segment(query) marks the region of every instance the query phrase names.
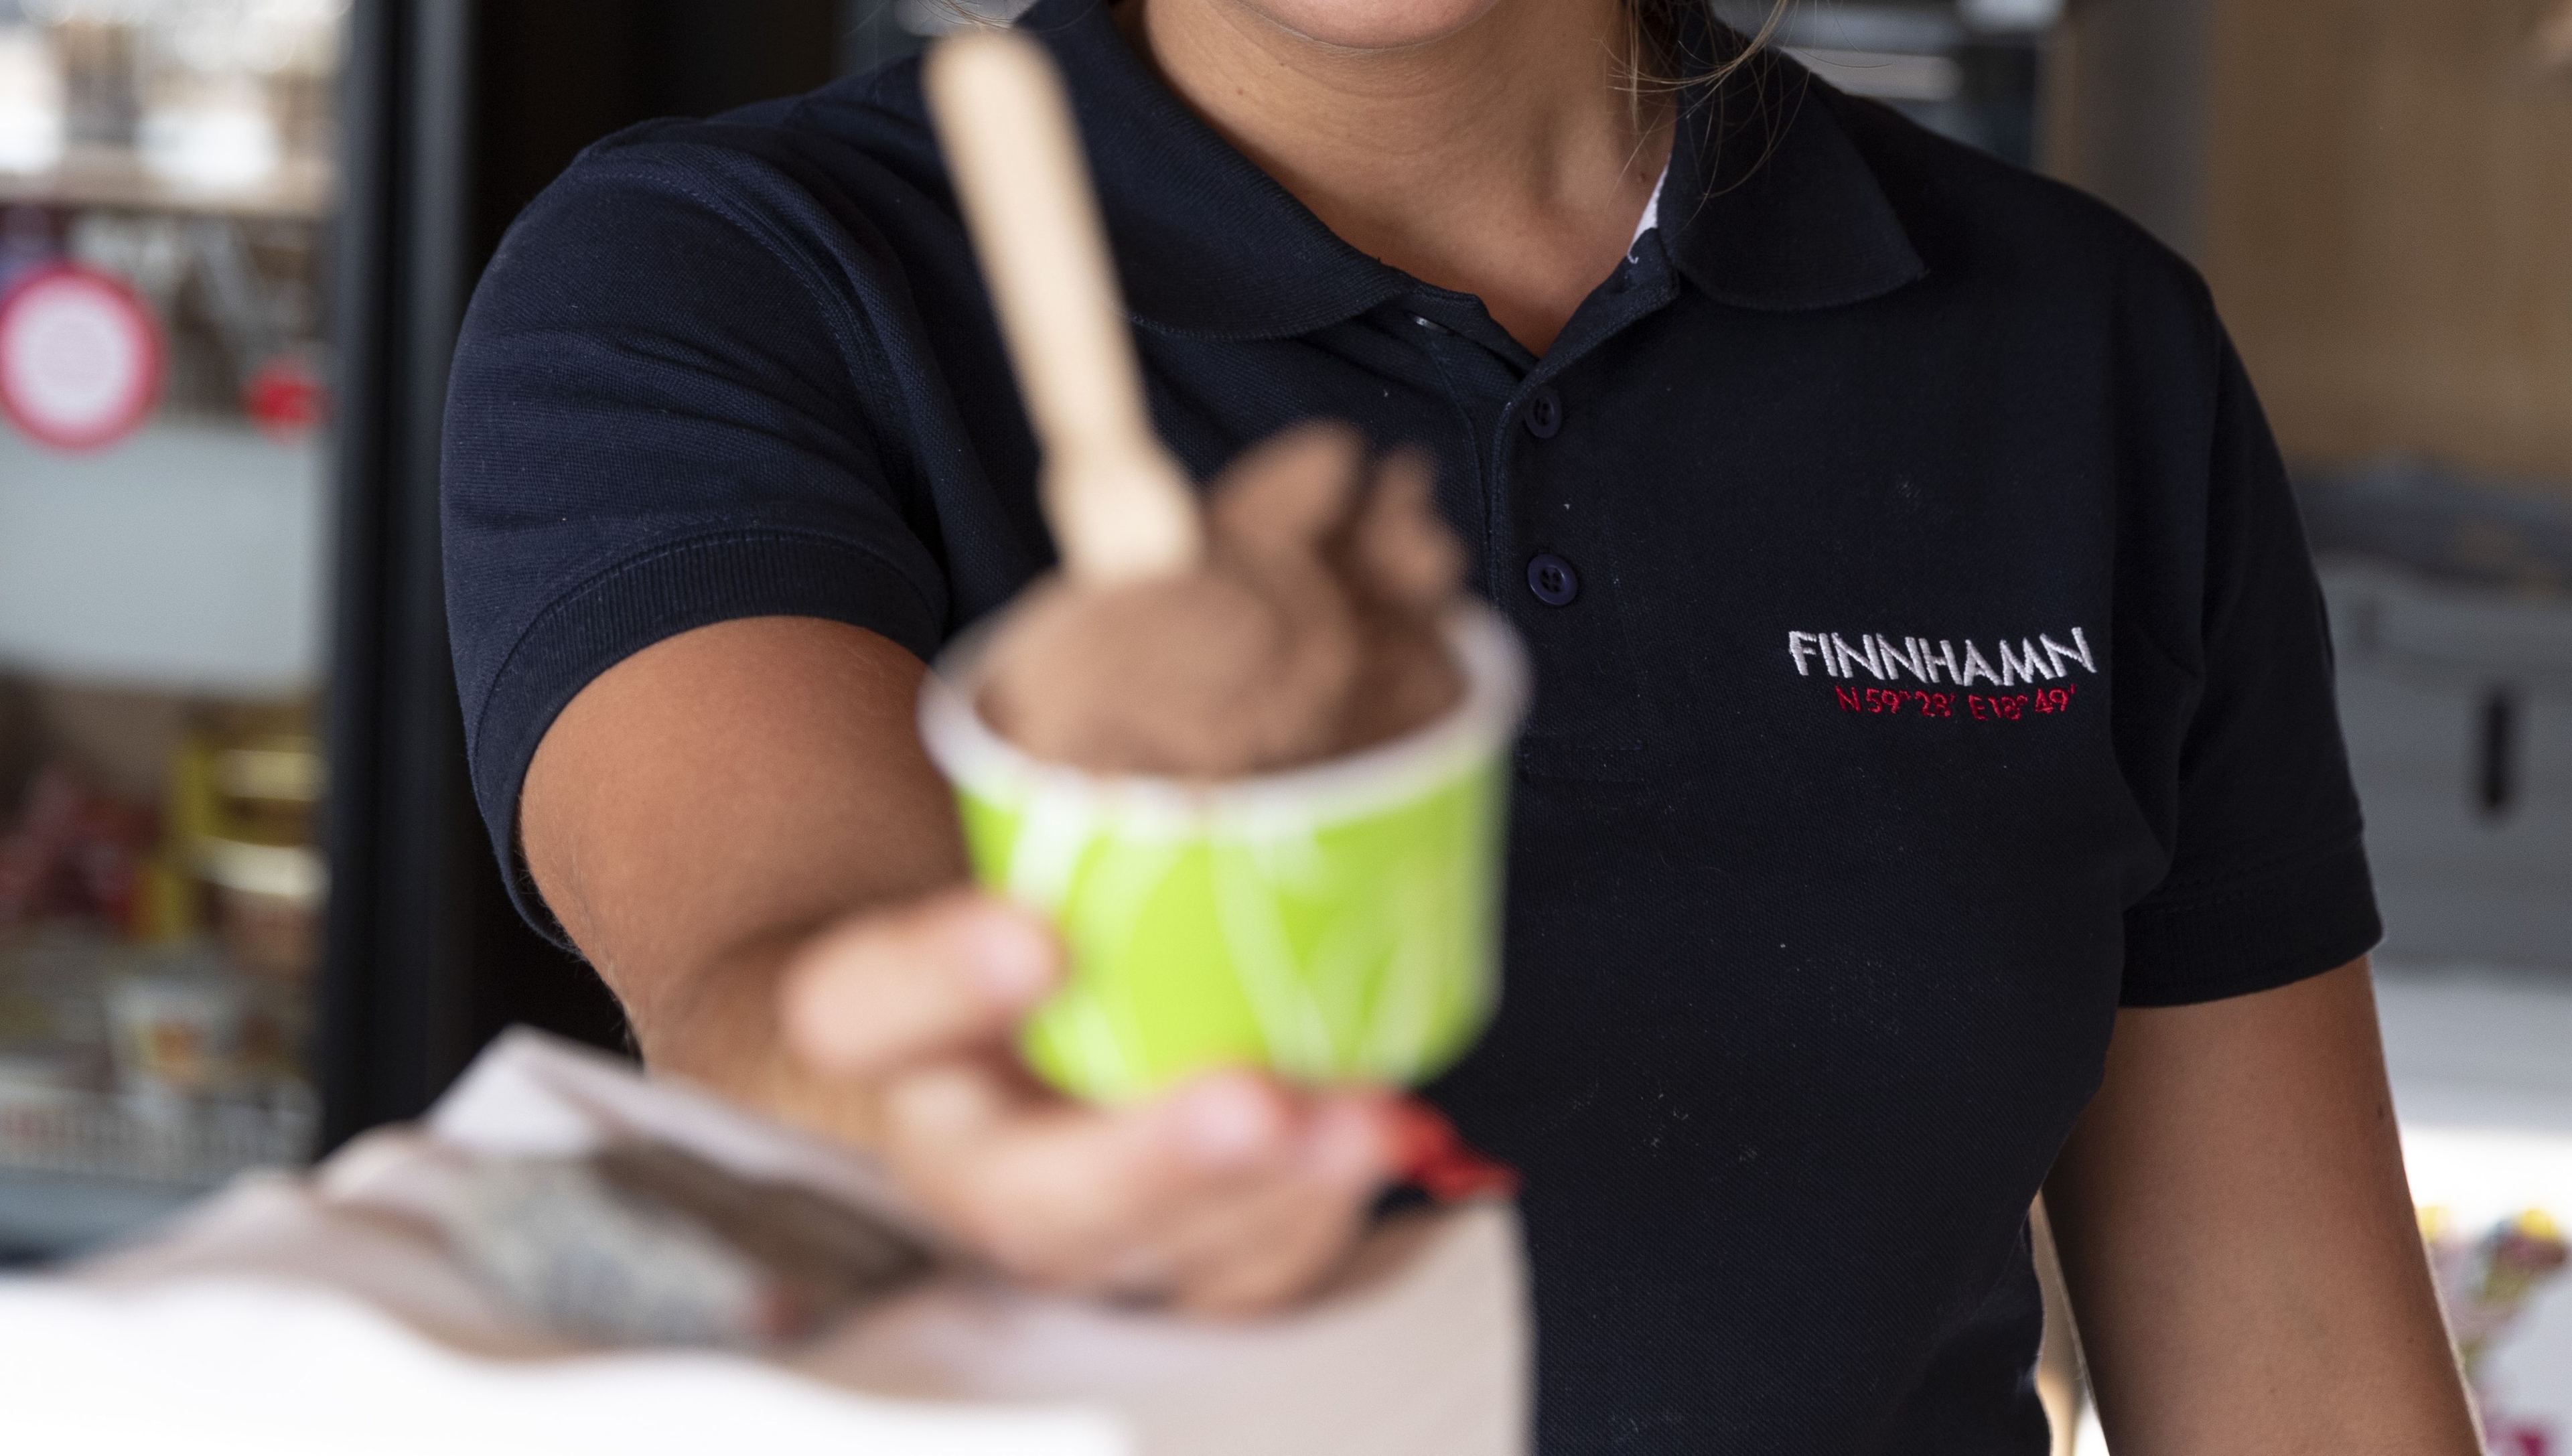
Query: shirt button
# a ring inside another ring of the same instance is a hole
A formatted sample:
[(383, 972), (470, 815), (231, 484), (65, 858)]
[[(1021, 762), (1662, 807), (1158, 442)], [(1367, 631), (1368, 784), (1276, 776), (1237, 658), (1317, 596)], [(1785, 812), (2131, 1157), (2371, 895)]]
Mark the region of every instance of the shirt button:
[(1536, 555), (1528, 566), (1528, 580), (1531, 591), (1542, 602), (1553, 607), (1564, 607), (1573, 603), (1580, 594), (1580, 578), (1574, 565), (1562, 556), (1550, 552)]
[(1559, 432), (1563, 421), (1564, 408), (1559, 394), (1550, 387), (1539, 390), (1528, 404), (1524, 418), (1526, 426), (1532, 434), (1541, 439), (1551, 439)]

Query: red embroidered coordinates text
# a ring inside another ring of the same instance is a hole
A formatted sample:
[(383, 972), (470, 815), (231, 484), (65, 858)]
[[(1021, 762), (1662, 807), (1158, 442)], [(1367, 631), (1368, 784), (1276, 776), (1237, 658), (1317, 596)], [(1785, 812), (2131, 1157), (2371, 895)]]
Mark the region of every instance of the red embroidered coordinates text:
[(1991, 722), (2024, 722), (2071, 711), (2079, 697), (2078, 675), (2097, 676), (2100, 664), (2083, 628), (2070, 628), (2068, 645), (2048, 634), (1999, 641), (1988, 655), (1977, 642), (1879, 634), (1789, 631), (1786, 651), (1799, 676), (1840, 679), (1832, 688), (1837, 709), (1846, 713)]

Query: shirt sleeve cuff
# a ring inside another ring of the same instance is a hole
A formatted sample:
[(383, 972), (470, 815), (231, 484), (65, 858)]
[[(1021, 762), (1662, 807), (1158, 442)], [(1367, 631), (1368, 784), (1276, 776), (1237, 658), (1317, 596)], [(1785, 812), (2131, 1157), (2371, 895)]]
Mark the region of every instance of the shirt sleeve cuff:
[(859, 544), (816, 534), (772, 530), (723, 533), (671, 543), (627, 559), (555, 600), (524, 631), (467, 724), (474, 793), (514, 904), (535, 929), (559, 946), (572, 950), (525, 870), (515, 844), (516, 811), (527, 768), (546, 731), (569, 701), (606, 669), (654, 643), (718, 622), (762, 616), (803, 616), (839, 621), (877, 632), (928, 660), (942, 640), (939, 618), (926, 595), (891, 564)]
[(2365, 955), (2381, 941), (2382, 931), (2362, 842), (2354, 834), (2250, 874), (2169, 895), (2157, 892), (2125, 916), (2126, 962), (2121, 1001), (2127, 1007), (2179, 1006), (2222, 1000), (2273, 989), (2339, 968)]

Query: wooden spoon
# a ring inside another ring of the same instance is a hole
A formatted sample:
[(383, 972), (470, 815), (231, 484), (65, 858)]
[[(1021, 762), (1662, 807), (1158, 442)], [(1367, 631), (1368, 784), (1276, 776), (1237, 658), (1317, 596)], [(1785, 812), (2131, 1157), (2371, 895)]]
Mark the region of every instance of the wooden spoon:
[(1156, 437), (1146, 410), (1139, 369), (1077, 132), (1058, 73), (1039, 45), (1015, 32), (994, 29), (964, 33), (937, 44), (926, 62), (926, 92), (1043, 454), (1041, 497), (1068, 575), (1084, 584), (1103, 585), (1187, 571), (1204, 552), (1201, 515), (1185, 472)]

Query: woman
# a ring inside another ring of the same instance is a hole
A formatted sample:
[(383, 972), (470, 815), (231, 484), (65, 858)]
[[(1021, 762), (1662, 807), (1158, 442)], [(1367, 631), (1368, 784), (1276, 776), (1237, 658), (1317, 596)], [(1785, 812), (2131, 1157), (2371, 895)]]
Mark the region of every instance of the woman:
[[(2118, 1452), (2472, 1451), (2473, 1437), (2411, 1225), (2361, 959), (2378, 933), (2330, 697), (2326, 629), (2285, 483), (2250, 391), (2194, 275), (2102, 208), (1847, 99), (1665, 0), (1045, 0), (1023, 21), (1062, 61), (1087, 134), (1163, 432), (1202, 476), (1284, 425), (1322, 415), (1433, 453), (1478, 585), (1529, 639), (1542, 689), (1520, 760), (1504, 1011), (1484, 1045), (1430, 1095), (1526, 1180), (1546, 1451), (2035, 1452), (2045, 1431), (2028, 1379), (2040, 1327), (2024, 1215), (2045, 1185)], [(481, 801), (525, 904), (599, 967), (653, 1062), (877, 1148), (956, 1234), (1032, 1280), (1218, 1312), (1274, 1306), (1329, 1272), (1389, 1172), (1380, 1103), (1224, 1075), (1124, 1113), (1074, 1108), (1031, 1090), (1004, 1053), (1010, 1028), (1063, 974), (1042, 927), (965, 891), (954, 814), (911, 726), (922, 659), (1045, 568), (1029, 440), (908, 65), (787, 104), (631, 132), (589, 153), (514, 231), (476, 301), (453, 387), (447, 518), (454, 639)]]

